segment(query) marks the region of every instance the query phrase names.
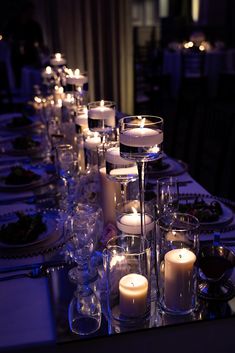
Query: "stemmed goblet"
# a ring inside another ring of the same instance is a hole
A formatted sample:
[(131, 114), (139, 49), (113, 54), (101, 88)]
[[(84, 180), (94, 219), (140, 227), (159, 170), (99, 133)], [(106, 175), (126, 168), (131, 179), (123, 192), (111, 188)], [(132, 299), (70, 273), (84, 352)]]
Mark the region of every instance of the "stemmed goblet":
[(145, 181), (145, 162), (156, 160), (160, 158), (162, 154), (163, 136), (163, 119), (157, 116), (145, 115), (139, 116), (127, 116), (119, 120), (120, 138), (120, 155), (122, 158), (131, 160), (136, 162), (138, 170), (139, 180), (140, 207), (141, 211), (141, 233), (144, 238), (145, 236), (145, 220), (144, 203)]
[(72, 211), (73, 205), (73, 201), (72, 203), (70, 199), (71, 197), (71, 188), (73, 181), (75, 175), (76, 167), (74, 152), (72, 145), (68, 144), (61, 144), (57, 146), (56, 147), (57, 171), (60, 177), (64, 182), (67, 188), (67, 208), (69, 212)]
[(136, 181), (138, 178), (138, 170), (135, 162), (128, 159), (123, 159), (120, 155), (120, 151), (119, 142), (110, 142), (105, 154), (106, 168), (106, 173), (108, 177), (112, 180), (119, 182), (121, 187), (121, 195), (123, 203), (127, 200), (127, 187), (128, 183)]
[(103, 220), (101, 208), (85, 204), (78, 204), (75, 209), (73, 214), (70, 219), (70, 227), (71, 237), (67, 244), (67, 247), (65, 252), (66, 258), (74, 261), (78, 265), (69, 271), (69, 277), (71, 281), (77, 284), (84, 285), (88, 284), (96, 279), (97, 275), (97, 271), (96, 267), (92, 265), (91, 257), (95, 250), (99, 236), (100, 236), (103, 228)]

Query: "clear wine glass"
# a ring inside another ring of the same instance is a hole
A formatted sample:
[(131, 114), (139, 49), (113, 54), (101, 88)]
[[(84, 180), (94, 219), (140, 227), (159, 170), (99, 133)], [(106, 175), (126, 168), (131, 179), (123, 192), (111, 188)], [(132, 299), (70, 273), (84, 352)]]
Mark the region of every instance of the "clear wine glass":
[(73, 205), (73, 203), (70, 199), (72, 194), (71, 191), (71, 187), (74, 181), (75, 174), (76, 170), (76, 165), (75, 154), (72, 145), (68, 144), (61, 144), (56, 146), (56, 168), (60, 178), (63, 180), (66, 186), (67, 190), (66, 199), (67, 197), (67, 208), (70, 212)]
[(156, 207), (157, 209), (157, 213), (158, 217), (162, 216), (164, 214), (168, 214), (179, 211), (178, 210), (179, 202), (179, 183), (177, 178), (175, 177), (170, 176), (170, 177), (159, 178), (157, 181), (156, 189), (157, 199)]
[(110, 142), (105, 154), (106, 168), (106, 172), (108, 177), (112, 180), (119, 182), (121, 187), (121, 195), (123, 203), (127, 200), (127, 187), (128, 183), (136, 181), (138, 178), (138, 171), (136, 163), (128, 159), (125, 159), (120, 156), (120, 149), (119, 142)]
[(100, 301), (90, 287), (86, 285), (81, 286), (79, 285), (73, 295), (73, 297), (69, 305), (68, 314), (68, 318), (70, 329), (73, 333), (77, 334), (82, 336), (91, 334), (95, 332), (100, 328), (102, 315), (101, 306)]
[(156, 160), (162, 156), (163, 134), (163, 119), (157, 116), (145, 115), (139, 116), (127, 116), (119, 120), (120, 138), (120, 155), (122, 158), (131, 160), (137, 163), (139, 179), (140, 209), (141, 207), (141, 224), (142, 234), (145, 238), (144, 200), (145, 184), (145, 162)]
[(93, 281), (97, 278), (97, 268), (93, 266), (94, 262), (91, 262), (91, 258), (96, 248), (98, 239), (101, 234), (103, 227), (103, 221), (102, 212), (101, 208), (92, 205), (84, 204), (78, 204), (70, 220), (71, 220), (70, 226), (72, 235), (71, 239), (67, 242), (66, 255), (67, 259), (71, 259), (78, 265), (69, 271), (69, 277), (72, 282), (82, 284), (87, 284)]

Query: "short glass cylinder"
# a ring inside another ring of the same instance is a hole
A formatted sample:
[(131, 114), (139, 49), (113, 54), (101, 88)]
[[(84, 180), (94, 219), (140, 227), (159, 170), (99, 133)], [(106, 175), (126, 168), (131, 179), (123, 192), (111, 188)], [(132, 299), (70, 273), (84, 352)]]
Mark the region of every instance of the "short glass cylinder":
[(164, 312), (176, 315), (184, 315), (192, 313), (197, 308), (197, 268), (196, 263), (199, 246), (199, 221), (193, 216), (187, 214), (174, 213), (160, 217), (157, 221), (156, 251), (157, 279), (160, 309)]
[(103, 134), (109, 132), (111, 131), (109, 130), (115, 129), (116, 124), (115, 115), (115, 103), (111, 101), (102, 100), (100, 101), (96, 101), (88, 103), (87, 108), (88, 106), (88, 125), (90, 130), (96, 132), (102, 133)]
[(119, 120), (120, 138), (120, 151), (121, 157), (139, 162), (145, 162), (159, 159), (162, 155), (163, 135), (163, 119), (159, 117), (155, 116), (145, 115), (139, 116), (128, 116), (123, 118)]
[(147, 240), (135, 235), (122, 235), (110, 239), (103, 253), (104, 266), (107, 277), (107, 297), (108, 311), (110, 320), (117, 320), (122, 324), (130, 324), (143, 321), (148, 318), (150, 311), (150, 296), (151, 286), (150, 275), (151, 253), (149, 245)]

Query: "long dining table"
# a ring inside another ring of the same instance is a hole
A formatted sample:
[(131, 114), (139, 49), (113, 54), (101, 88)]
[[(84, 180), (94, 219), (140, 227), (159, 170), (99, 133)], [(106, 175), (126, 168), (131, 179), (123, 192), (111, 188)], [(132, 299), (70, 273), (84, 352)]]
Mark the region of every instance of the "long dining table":
[[(133, 327), (129, 330), (114, 330), (111, 326), (106, 313), (102, 307), (102, 320), (100, 329), (94, 334), (86, 336), (80, 336), (72, 333), (69, 328), (68, 319), (68, 305), (77, 286), (69, 281), (68, 272), (73, 264), (66, 261), (64, 248), (68, 237), (65, 225), (69, 214), (60, 205), (61, 200), (59, 195), (63, 195), (54, 166), (48, 160), (46, 155), (41, 159), (30, 160), (33, 151), (29, 151), (28, 157), (12, 151), (12, 131), (3, 128), (9, 123), (9, 115), (0, 116), (0, 125), (2, 129), (0, 140), (1, 151), (0, 158), (0, 222), (1, 226), (11, 219), (16, 212), (25, 212), (30, 214), (40, 210), (45, 211), (48, 228), (48, 236), (39, 241), (15, 246), (0, 243), (0, 351), (18, 352), (36, 352), (45, 351), (54, 352), (95, 351), (110, 351), (116, 352), (129, 350), (131, 345), (133, 351), (140, 351), (144, 345), (148, 345), (148, 352), (154, 352), (158, 349), (169, 351), (174, 348), (174, 351), (185, 352), (189, 350), (198, 352), (200, 340), (195, 339), (196, 332), (200, 332), (201, 337), (213, 337), (214, 330), (223, 330), (223, 340), (216, 345), (209, 339), (207, 343), (203, 342), (203, 351), (208, 351), (208, 345), (213, 344), (213, 351), (224, 346), (232, 348), (234, 343), (229, 339), (231, 330), (230, 323), (234, 321), (235, 305), (234, 298), (215, 307), (213, 311), (208, 310), (206, 302), (204, 306), (205, 312), (199, 311), (196, 316), (187, 318), (181, 317), (159, 317), (157, 309), (147, 326), (141, 327)], [(154, 192), (157, 178), (163, 176), (177, 176), (180, 187), (180, 195), (187, 198), (196, 196), (213, 200), (203, 186), (196, 182), (188, 172), (185, 163), (171, 158), (165, 155), (162, 164), (165, 169), (158, 171), (152, 166), (147, 172), (147, 183), (153, 203), (155, 202)], [(3, 183), (6, 173), (12, 166), (19, 167), (21, 163), (35, 170), (42, 177), (31, 185), (7, 185)], [(235, 240), (235, 210), (234, 203), (228, 200), (219, 199), (220, 203), (224, 205), (225, 215), (231, 221), (228, 226), (221, 228), (221, 241), (232, 248)], [(35, 275), (31, 270), (46, 264), (50, 264), (50, 271), (39, 276)], [(200, 233), (200, 244), (213, 242), (213, 232)], [(41, 122), (37, 116), (32, 122), (32, 129), (43, 129)], [(96, 294), (100, 296), (99, 278), (92, 285)], [(14, 137), (22, 134), (22, 128), (15, 133)], [(156, 309), (156, 297), (153, 297), (153, 308)], [(40, 153), (45, 153), (44, 144)], [(24, 127), (26, 135), (30, 130)], [(20, 114), (10, 114), (10, 118)], [(234, 275), (231, 280), (235, 283)], [(43, 137), (38, 133), (38, 138)], [(176, 345), (181, 340), (182, 344)], [(169, 334), (171, 339), (166, 338)]]
[[(108, 351), (117, 352), (130, 350), (139, 352), (146, 349), (150, 352), (164, 351), (169, 352), (172, 348), (176, 352), (204, 352), (208, 351), (219, 352), (234, 351), (235, 345), (232, 334), (234, 327), (235, 317), (231, 314), (226, 315), (222, 314), (211, 318), (186, 321), (176, 319), (165, 324), (155, 322), (152, 328), (136, 330), (119, 334), (110, 334), (108, 327), (103, 327), (94, 336), (80, 337), (71, 333), (64, 334), (63, 328), (68, 326), (66, 301), (74, 288), (66, 280), (67, 273), (64, 268), (54, 270), (50, 275), (39, 278), (20, 278), (9, 280), (1, 280), (1, 278), (9, 274), (0, 271), (0, 351), (45, 352), (90, 352), (93, 348), (95, 352)], [(42, 254), (25, 256), (18, 258), (1, 256), (0, 263), (0, 269), (23, 265), (30, 265), (55, 260), (63, 260), (63, 252), (60, 247), (55, 251)], [(180, 187), (180, 193), (185, 194), (194, 194), (205, 195), (209, 193), (188, 174), (185, 170), (178, 178), (179, 181), (191, 181)], [(29, 204), (22, 201), (13, 201), (8, 204), (3, 202), (5, 194), (1, 193), (0, 214), (28, 209)], [(235, 240), (234, 230), (229, 230), (221, 235), (221, 240), (228, 243), (233, 237)], [(200, 241), (212, 241), (212, 233), (201, 237)], [(229, 304), (231, 312), (235, 313), (235, 303), (233, 299)], [(235, 277), (232, 276), (233, 283), (235, 283)], [(29, 207), (35, 207), (31, 203)]]

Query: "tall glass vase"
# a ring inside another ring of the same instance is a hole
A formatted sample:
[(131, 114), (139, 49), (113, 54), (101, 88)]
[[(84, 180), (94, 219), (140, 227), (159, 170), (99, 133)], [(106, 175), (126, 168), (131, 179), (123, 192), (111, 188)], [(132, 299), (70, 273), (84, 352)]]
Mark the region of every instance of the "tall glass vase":
[(136, 162), (137, 164), (139, 180), (139, 192), (141, 216), (141, 233), (143, 237), (146, 237), (145, 226), (144, 193), (145, 193), (145, 166), (146, 162), (156, 160), (160, 158), (162, 154), (163, 136), (163, 119), (157, 116), (145, 115), (139, 116), (128, 116), (123, 118), (119, 121), (120, 137), (120, 155), (122, 158), (131, 160)]

